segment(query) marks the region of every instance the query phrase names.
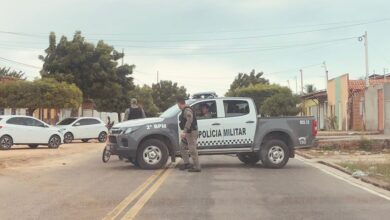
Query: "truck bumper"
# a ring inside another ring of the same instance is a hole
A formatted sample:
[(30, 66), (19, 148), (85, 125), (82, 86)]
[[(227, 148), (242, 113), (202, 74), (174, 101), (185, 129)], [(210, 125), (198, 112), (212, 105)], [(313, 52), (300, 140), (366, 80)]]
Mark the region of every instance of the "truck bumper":
[(318, 139), (314, 139), (311, 144), (305, 145), (296, 146), (293, 148), (298, 149), (311, 148), (319, 146), (318, 145)]
[(127, 136), (125, 135), (110, 135), (109, 138), (109, 142), (106, 144), (109, 145), (111, 154), (121, 156), (121, 157), (130, 159), (132, 158), (136, 158), (137, 150), (137, 146), (135, 142)]

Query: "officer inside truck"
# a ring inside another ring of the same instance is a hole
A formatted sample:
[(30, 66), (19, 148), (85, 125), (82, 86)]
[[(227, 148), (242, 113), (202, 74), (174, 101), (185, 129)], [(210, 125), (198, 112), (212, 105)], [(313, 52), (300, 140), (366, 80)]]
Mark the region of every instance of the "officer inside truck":
[(208, 104), (205, 103), (200, 106), (201, 108), (201, 114), (200, 118), (205, 119), (207, 119), (212, 118), (211, 111), (210, 113), (210, 108)]

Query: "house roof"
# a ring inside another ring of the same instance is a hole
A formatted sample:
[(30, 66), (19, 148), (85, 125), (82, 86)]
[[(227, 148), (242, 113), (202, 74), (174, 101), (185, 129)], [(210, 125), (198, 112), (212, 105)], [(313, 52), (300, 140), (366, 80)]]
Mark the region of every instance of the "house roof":
[(348, 86), (350, 90), (364, 90), (365, 88), (365, 80), (349, 80), (348, 82)]
[[(349, 89), (352, 90), (364, 90), (366, 86), (365, 84), (366, 84), (365, 80), (349, 80), (348, 83)], [(376, 85), (380, 85), (385, 83), (384, 79), (383, 78), (381, 79), (371, 79), (370, 78), (369, 83), (371, 86)]]
[(13, 77), (7, 76), (3, 76), (1, 77), (0, 78), (0, 82), (11, 81), (17, 80)]
[(327, 91), (325, 90), (320, 90), (318, 91), (317, 91), (307, 94), (301, 96), (301, 98), (306, 99), (325, 99), (326, 101), (327, 97)]

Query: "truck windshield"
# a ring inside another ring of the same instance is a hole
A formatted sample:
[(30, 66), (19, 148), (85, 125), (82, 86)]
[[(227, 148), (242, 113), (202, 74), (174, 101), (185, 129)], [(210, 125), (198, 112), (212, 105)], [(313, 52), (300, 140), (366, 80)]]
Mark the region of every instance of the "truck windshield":
[[(165, 111), (159, 116), (162, 118), (168, 118), (176, 116), (180, 113), (180, 110), (176, 104), (172, 106)], [(186, 104), (189, 105), (193, 104), (196, 100), (190, 99), (188, 100), (186, 100)]]
[(174, 115), (179, 115), (177, 114), (181, 111), (180, 110), (177, 105), (173, 105), (173, 106), (169, 108), (160, 115), (161, 118), (168, 118), (176, 116)]
[(75, 118), (67, 118), (63, 120), (56, 125), (69, 125), (75, 121), (77, 119)]

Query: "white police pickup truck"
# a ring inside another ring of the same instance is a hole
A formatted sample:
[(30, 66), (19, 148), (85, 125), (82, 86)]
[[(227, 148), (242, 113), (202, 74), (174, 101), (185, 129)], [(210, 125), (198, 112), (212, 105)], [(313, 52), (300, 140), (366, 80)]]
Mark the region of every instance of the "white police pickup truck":
[[(261, 160), (264, 166), (268, 168), (281, 168), (286, 165), (290, 157), (294, 157), (294, 149), (313, 146), (316, 142), (315, 137), (317, 133), (316, 120), (312, 117), (258, 117), (256, 108), (252, 98), (216, 98), (192, 100), (188, 100), (187, 104), (193, 108), (198, 120), (199, 137), (198, 142), (198, 150), (200, 155), (232, 154), (236, 154), (239, 160), (247, 164), (254, 164)], [(112, 129), (107, 146), (112, 154), (125, 158), (134, 164), (144, 169), (158, 169), (164, 167), (170, 155), (172, 162), (179, 154), (180, 131), (178, 118), (181, 113), (178, 107), (174, 105), (157, 118), (148, 118), (128, 121), (115, 125)], [(204, 107), (208, 110), (207, 118), (203, 116)]]

